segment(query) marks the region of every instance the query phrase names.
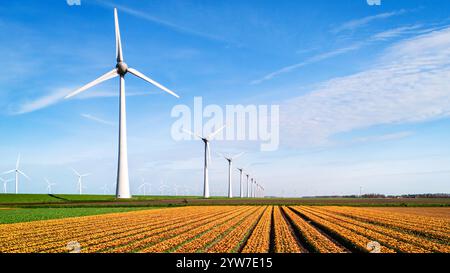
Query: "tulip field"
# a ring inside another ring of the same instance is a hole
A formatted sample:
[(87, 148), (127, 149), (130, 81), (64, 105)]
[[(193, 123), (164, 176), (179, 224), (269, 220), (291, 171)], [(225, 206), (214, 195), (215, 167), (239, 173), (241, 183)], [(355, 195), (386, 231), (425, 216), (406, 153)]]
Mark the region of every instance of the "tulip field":
[(0, 253), (61, 253), (73, 251), (74, 244), (79, 252), (122, 253), (134, 252), (141, 253), (157, 253), (161, 252), (176, 253), (348, 253), (372, 252), (393, 253), (450, 253), (450, 208), (383, 208), (332, 206), (192, 206), (131, 211), (48, 220), (44, 220), (0, 225)]

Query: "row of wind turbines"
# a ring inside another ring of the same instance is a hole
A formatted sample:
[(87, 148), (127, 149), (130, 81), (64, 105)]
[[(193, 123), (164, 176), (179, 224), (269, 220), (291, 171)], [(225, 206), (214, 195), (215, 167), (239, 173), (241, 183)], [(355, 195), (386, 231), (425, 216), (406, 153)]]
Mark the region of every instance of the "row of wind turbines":
[[(2, 176), (10, 174), (14, 174), (14, 179), (9, 179), (2, 177), (0, 177), (0, 181), (2, 182), (3, 186), (3, 193), (8, 193), (7, 188), (8, 183), (14, 181), (15, 183), (15, 194), (19, 194), (19, 180), (21, 175), (29, 181), (31, 181), (31, 179), (24, 171), (20, 169), (19, 164), (20, 166), (20, 159), (21, 157), (19, 153), (16, 163), (15, 168), (4, 172), (0, 174)], [(72, 167), (72, 170), (76, 176), (77, 178), (77, 185), (78, 193), (81, 195), (84, 188), (82, 182), (82, 178), (90, 175), (89, 173), (83, 174), (81, 174), (74, 169)], [(52, 194), (52, 187), (56, 185), (56, 183), (52, 183), (48, 178), (44, 177), (44, 181), (46, 182), (47, 187), (46, 187), (48, 194)]]
[[(119, 77), (119, 138), (118, 161), (116, 189), (116, 198), (131, 198), (128, 165), (127, 138), (126, 111), (125, 75), (129, 73), (178, 98), (180, 97), (174, 92), (147, 76), (135, 69), (128, 66), (124, 61), (117, 9), (114, 8), (115, 37), (116, 51), (116, 64), (114, 68), (100, 77), (69, 94), (65, 98), (67, 99), (77, 95), (103, 82), (113, 78)], [(189, 131), (184, 131), (204, 142), (204, 175), (203, 198), (210, 198), (208, 166), (210, 161), (210, 151), (209, 142), (220, 132), (226, 127), (224, 126), (206, 136), (201, 136)], [(244, 197), (243, 182), (243, 176), (247, 176), (247, 186), (246, 197), (261, 197), (264, 193), (264, 188), (248, 173), (244, 173), (244, 168), (240, 168), (240, 197)], [(229, 198), (233, 198), (232, 183), (232, 162), (237, 156), (224, 158), (229, 162), (228, 193)], [(19, 159), (14, 169), (4, 173), (6, 174), (15, 172), (16, 176), (16, 193), (18, 193), (18, 186), (19, 174), (29, 179), (27, 175), (19, 170)], [(74, 170), (78, 178), (79, 193), (82, 194), (82, 178), (88, 174), (81, 175)], [(51, 191), (51, 184), (48, 184), (48, 190)]]

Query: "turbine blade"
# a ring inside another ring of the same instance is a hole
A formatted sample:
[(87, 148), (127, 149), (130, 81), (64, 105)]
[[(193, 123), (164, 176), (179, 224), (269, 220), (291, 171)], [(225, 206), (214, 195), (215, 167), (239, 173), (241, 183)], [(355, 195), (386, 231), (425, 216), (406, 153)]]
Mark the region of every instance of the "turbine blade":
[(212, 162), (211, 155), (211, 154), (209, 142), (206, 142), (208, 155), (207, 154), (208, 158), (208, 161), (207, 159), (208, 165), (211, 165), (211, 160)]
[(225, 125), (221, 127), (212, 133), (207, 136), (206, 138), (209, 140), (211, 139), (220, 132), (227, 126)]
[(123, 57), (121, 40), (119, 24), (117, 10), (118, 9), (114, 8), (115, 30), (116, 46), (116, 54), (117, 62), (123, 62)]
[(245, 153), (243, 152), (240, 153), (233, 156), (232, 155), (232, 159), (236, 159), (240, 157)]
[(71, 93), (64, 97), (67, 99), (76, 95), (98, 84), (110, 79), (118, 76), (117, 70), (115, 67), (114, 69), (110, 71), (91, 82), (85, 85)]
[(73, 171), (77, 176), (81, 176), (73, 167), (72, 169)]
[(19, 170), (17, 170), (18, 172), (19, 173), (24, 176), (27, 180), (31, 181), (30, 177), (29, 177), (23, 172)]
[(90, 176), (91, 174), (92, 173), (89, 173), (81, 175), (83, 177)]
[(20, 168), (19, 167), (20, 159), (21, 156), (19, 152), (18, 157), (16, 163), (16, 169)]
[(3, 175), (15, 172), (15, 169), (11, 170), (1, 173), (3, 174), (0, 175)]
[(146, 76), (140, 72), (135, 69), (131, 68), (128, 68), (128, 72), (152, 84), (166, 92), (178, 98), (180, 97), (175, 93), (157, 82)]

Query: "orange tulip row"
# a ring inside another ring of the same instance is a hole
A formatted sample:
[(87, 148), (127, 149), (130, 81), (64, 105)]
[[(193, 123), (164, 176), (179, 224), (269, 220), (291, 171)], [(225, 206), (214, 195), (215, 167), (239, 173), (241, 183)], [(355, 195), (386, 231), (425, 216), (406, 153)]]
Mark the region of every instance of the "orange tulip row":
[(382, 226), (356, 220), (350, 217), (343, 216), (335, 213), (331, 213), (319, 208), (307, 208), (321, 216), (356, 230), (360, 228), (372, 231), (376, 236), (376, 241), (385, 243), (388, 246), (401, 252), (416, 252), (420, 253), (425, 252), (450, 252), (450, 246), (436, 242), (431, 241), (423, 238)]
[(341, 247), (340, 247), (308, 223), (288, 208), (284, 207), (283, 206), (283, 210), (288, 217), (290, 218), (294, 225), (302, 235), (303, 237), (314, 250), (314, 252), (327, 253), (343, 253), (346, 251)]
[(264, 213), (251, 235), (247, 241), (242, 251), (244, 253), (268, 253), (270, 249), (270, 243), (271, 221), (273, 210), (272, 206), (266, 209)]
[(275, 242), (274, 247), (274, 251), (277, 253), (298, 253), (302, 252), (299, 246), (295, 237), (289, 227), (280, 210), (280, 207), (276, 206), (273, 211), (274, 231)]
[[(331, 233), (336, 234), (342, 238), (346, 241), (352, 244), (361, 251), (366, 251), (368, 242), (375, 241), (374, 236), (370, 238), (370, 231), (367, 231), (369, 235), (363, 235), (361, 231), (357, 232), (347, 227), (339, 225), (336, 221), (331, 221), (323, 218), (311, 212), (304, 207), (294, 207), (294, 209), (304, 215), (311, 220), (325, 228)], [(396, 252), (382, 244), (380, 246), (380, 251), (384, 253), (391, 253)]]

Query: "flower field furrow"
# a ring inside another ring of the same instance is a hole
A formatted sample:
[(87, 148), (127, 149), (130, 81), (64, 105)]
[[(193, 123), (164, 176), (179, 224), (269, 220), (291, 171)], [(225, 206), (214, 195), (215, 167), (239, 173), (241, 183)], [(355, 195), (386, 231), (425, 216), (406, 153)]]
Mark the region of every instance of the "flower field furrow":
[(157, 224), (152, 223), (148, 221), (131, 232), (124, 232), (111, 237), (106, 237), (96, 241), (97, 240), (90, 241), (86, 249), (87, 252), (114, 252), (116, 248), (120, 249), (123, 245), (126, 249), (128, 244), (140, 242), (146, 238), (178, 228), (190, 225), (196, 225), (197, 222), (202, 223), (206, 219), (212, 216), (214, 217), (223, 214), (223, 211), (214, 212), (210, 211), (211, 212), (188, 215), (184, 215), (177, 220), (170, 220), (171, 216), (168, 214), (168, 220)]
[(244, 218), (249, 216), (249, 214), (254, 213), (254, 209), (248, 212), (250, 213), (246, 213), (244, 217), (235, 218), (231, 220), (221, 224), (215, 227), (211, 230), (202, 234), (196, 238), (186, 243), (181, 245), (172, 251), (178, 253), (193, 253), (198, 251), (202, 249), (213, 242), (219, 237), (225, 234), (237, 224)]
[(80, 244), (82, 252), (166, 252), (189, 253), (199, 252), (226, 253), (240, 252), (245, 253), (297, 253), (310, 251), (323, 253), (356, 252), (367, 252), (368, 244), (380, 243), (380, 251), (384, 253), (404, 252), (409, 253), (435, 252), (450, 253), (450, 208), (380, 208), (317, 206), (295, 206), (291, 207), (269, 206), (227, 206), (192, 206), (134, 211), (10, 224), (0, 224), (0, 253), (55, 253), (68, 252), (67, 243), (76, 242)]
[(344, 253), (345, 251), (344, 249), (338, 246), (315, 228), (289, 209), (290, 208), (283, 207), (282, 209), (286, 214), (292, 221), (294, 225), (299, 231), (303, 237), (308, 243), (308, 244), (314, 248), (315, 252), (326, 253)]
[(182, 234), (190, 230), (199, 226), (202, 226), (215, 220), (213, 216), (227, 217), (229, 215), (245, 210), (245, 208), (241, 208), (237, 210), (232, 210), (228, 207), (227, 210), (217, 215), (212, 216), (210, 215), (204, 217), (198, 221), (192, 220), (195, 221), (186, 225), (182, 224), (179, 224), (175, 226), (171, 226), (163, 227), (157, 231), (150, 230), (141, 234), (139, 239), (134, 238), (133, 242), (129, 240), (124, 241), (119, 247), (109, 249), (105, 252), (117, 252), (121, 253), (128, 252), (140, 252), (143, 248), (151, 246), (157, 243), (171, 238), (180, 234)]
[[(340, 237), (354, 246), (361, 251), (366, 251), (367, 243), (373, 241), (374, 239), (367, 236), (364, 236), (358, 233), (353, 230), (346, 227), (343, 227), (335, 223), (319, 217), (305, 209), (304, 207), (292, 207), (297, 211), (298, 211), (325, 229)], [(383, 244), (381, 244), (381, 249), (380, 249), (382, 253), (394, 253), (395, 251), (387, 247)]]
[(246, 236), (249, 232), (256, 224), (261, 215), (265, 209), (265, 207), (259, 207), (251, 216), (247, 218), (243, 221), (234, 229), (223, 237), (222, 239), (206, 249), (205, 252), (210, 253), (225, 253), (236, 252), (242, 244)]
[(403, 214), (404, 215), (397, 215), (393, 216), (387, 213), (360, 208), (344, 208), (326, 207), (325, 210), (332, 212), (337, 213), (362, 221), (369, 222), (385, 226), (392, 229), (403, 230), (409, 233), (435, 239), (444, 244), (450, 245), (450, 227), (438, 221), (441, 219), (429, 219), (432, 217), (428, 217), (425, 219)]
[(146, 248), (139, 250), (143, 253), (154, 252), (165, 252), (179, 245), (204, 233), (212, 230), (223, 224), (226, 226), (236, 223), (241, 219), (246, 217), (247, 215), (251, 213), (251, 209), (243, 211), (235, 211), (231, 214), (227, 216), (223, 216), (215, 218), (211, 218), (211, 221), (207, 223), (197, 227), (192, 227), (187, 231), (171, 238), (161, 241), (158, 243)]
[(245, 246), (242, 251), (242, 253), (268, 253), (270, 249), (270, 242), (271, 222), (273, 207), (267, 208), (264, 213), (251, 235), (247, 241)]
[[(68, 224), (64, 221), (68, 219), (62, 219), (58, 220), (61, 226), (64, 226), (63, 232), (55, 233), (47, 237), (40, 238), (36, 235), (34, 239), (20, 237), (20, 232), (15, 240), (10, 241), (12, 248), (8, 248), (4, 247), (6, 252), (55, 252), (66, 251), (66, 244), (71, 241), (82, 239), (79, 237), (95, 238), (98, 236), (103, 236), (108, 230), (108, 228), (114, 232), (118, 230), (127, 231), (131, 229), (139, 229), (155, 220), (153, 217), (146, 217), (143, 210), (139, 215), (133, 214), (131, 218), (123, 217), (124, 219), (120, 225), (113, 226), (109, 223), (110, 217), (98, 216), (100, 218), (104, 218), (103, 222), (96, 225), (86, 226), (83, 230), (73, 229), (73, 221), (77, 219), (71, 218)], [(176, 219), (177, 210), (170, 210), (166, 218), (167, 221), (172, 221)], [(152, 216), (154, 216), (153, 211), (145, 211)], [(116, 215), (117, 219), (121, 219), (122, 215)], [(143, 214), (144, 217), (135, 217)]]
[(356, 233), (369, 238), (373, 241), (376, 241), (398, 252), (403, 252), (424, 253), (429, 251), (411, 244), (404, 242), (392, 237), (388, 236), (376, 231), (358, 226), (353, 223), (349, 223), (335, 219), (334, 218), (313, 210), (309, 207), (305, 207), (304, 209), (327, 221), (332, 222), (341, 227), (346, 228)]
[[(386, 236), (385, 238), (388, 240), (393, 240), (397, 241), (399, 245), (403, 244), (412, 249), (408, 250), (416, 250), (414, 251), (425, 252), (429, 251), (434, 252), (450, 252), (450, 246), (445, 245), (427, 240), (423, 238), (411, 235), (381, 226), (376, 225), (359, 221), (352, 218), (334, 214), (330, 213), (323, 209), (309, 208), (310, 209), (328, 217), (330, 217), (338, 222), (342, 223), (346, 223), (377, 232)], [(408, 245), (414, 245), (415, 247)]]
[(279, 205), (273, 209), (274, 232), (275, 242), (274, 251), (277, 253), (298, 253), (302, 252), (296, 240), (284, 218), (281, 213)]
[[(101, 237), (109, 233), (116, 233), (118, 230), (123, 232), (134, 229), (140, 229), (142, 225), (148, 225), (150, 218), (157, 223), (160, 217), (154, 217), (153, 211), (147, 211), (153, 217), (138, 217), (142, 214), (133, 214), (130, 219), (127, 216), (115, 215), (118, 219), (124, 218), (121, 223), (114, 225), (114, 221), (109, 217), (99, 217), (104, 220), (98, 223), (85, 226), (83, 226), (81, 230), (73, 227), (73, 218), (67, 223), (63, 220), (58, 220), (61, 227), (60, 231), (44, 237), (36, 236), (32, 238), (22, 237), (20, 233), (15, 235), (15, 237), (20, 239), (23, 243), (18, 245), (15, 240), (11, 240), (12, 247), (7, 250), (9, 252), (23, 252), (23, 247), (27, 247), (27, 251), (36, 252), (54, 252), (53, 248), (60, 249), (55, 252), (66, 251), (65, 246), (69, 241), (80, 240), (79, 243), (84, 243), (83, 237), (87, 236), (86, 240), (93, 238)], [(176, 220), (176, 217), (169, 217), (164, 221), (171, 221)], [(84, 217), (80, 217), (82, 221)]]

